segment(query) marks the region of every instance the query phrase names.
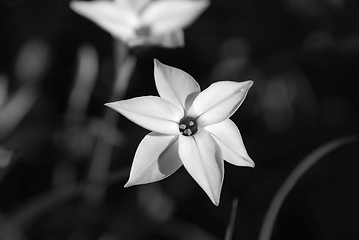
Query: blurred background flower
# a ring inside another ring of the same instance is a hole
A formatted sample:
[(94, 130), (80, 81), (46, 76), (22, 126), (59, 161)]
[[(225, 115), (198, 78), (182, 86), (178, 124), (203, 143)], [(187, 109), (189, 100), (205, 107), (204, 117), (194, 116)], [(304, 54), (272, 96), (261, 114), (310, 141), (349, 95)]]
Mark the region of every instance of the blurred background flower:
[(205, 0), (173, 0), (169, 1), (163, 0), (121, 0), (105, 1), (101, 0), (88, 2), (82, 1), (73, 1), (70, 5), (74, 11), (90, 19), (109, 32), (115, 37), (123, 41), (132, 47), (142, 45), (158, 45), (166, 47), (178, 47), (184, 45), (183, 29), (187, 27), (195, 21), (199, 16), (209, 5), (209, 1)]

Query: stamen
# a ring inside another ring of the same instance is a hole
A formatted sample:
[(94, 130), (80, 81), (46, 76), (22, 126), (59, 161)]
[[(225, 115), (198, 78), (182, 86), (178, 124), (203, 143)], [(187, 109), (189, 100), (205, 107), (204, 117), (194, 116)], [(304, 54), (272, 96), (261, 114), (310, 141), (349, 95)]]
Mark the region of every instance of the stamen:
[(192, 133), (191, 129), (185, 129), (183, 132), (183, 134), (188, 135), (186, 136), (191, 136), (192, 134)]
[(191, 136), (195, 134), (198, 130), (198, 128), (197, 124), (194, 119), (193, 119), (189, 117), (185, 117), (180, 121), (179, 126), (179, 131), (183, 134), (181, 135), (187, 136)]

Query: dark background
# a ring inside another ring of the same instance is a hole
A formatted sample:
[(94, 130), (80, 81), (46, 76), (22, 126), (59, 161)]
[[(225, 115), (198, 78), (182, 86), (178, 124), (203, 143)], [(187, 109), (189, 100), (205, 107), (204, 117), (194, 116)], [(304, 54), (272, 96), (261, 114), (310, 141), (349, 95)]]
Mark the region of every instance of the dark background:
[[(252, 78), (254, 84), (242, 106), (232, 118), (240, 129), (248, 152), (257, 165), (254, 169), (236, 167), (225, 163), (226, 171), (220, 205), (216, 208), (183, 168), (162, 182), (123, 189), (127, 177), (109, 186), (106, 196), (100, 204), (90, 204), (80, 194), (57, 203), (39, 214), (34, 214), (21, 226), (13, 226), (13, 232), (4, 239), (223, 239), (230, 215), (232, 200), (238, 197), (238, 207), (233, 239), (256, 239), (270, 202), (280, 186), (297, 164), (314, 149), (331, 140), (358, 133), (359, 25), (359, 1), (353, 0), (224, 0), (212, 1), (211, 5), (197, 21), (185, 31), (186, 47), (176, 49), (166, 49), (158, 47), (147, 47), (130, 51), (139, 58), (125, 98), (146, 95), (157, 95), (153, 79), (153, 58), (190, 73), (204, 89), (214, 81), (223, 80), (245, 81)], [(73, 84), (76, 67), (76, 55), (79, 48), (87, 43), (97, 51), (99, 58), (99, 73), (87, 113), (88, 119), (100, 118), (105, 110), (104, 103), (108, 102), (114, 74), (113, 38), (91, 22), (71, 11), (68, 6), (69, 1), (57, 0), (0, 0), (0, 72), (9, 78), (9, 94), (14, 92), (25, 83), (16, 67), (21, 50), (26, 44), (36, 41), (46, 53), (43, 72), (34, 85), (39, 89), (39, 99), (17, 128), (1, 140), (1, 146), (15, 150), (14, 161), (6, 170), (1, 170), (0, 187), (0, 228), (17, 216), (27, 215), (22, 208), (44, 194), (49, 195), (70, 185), (54, 185), (56, 169), (64, 161), (76, 175), (75, 184), (85, 180), (91, 146), (74, 141), (64, 132), (67, 127), (64, 121), (68, 98)], [(357, 229), (359, 221), (358, 141), (339, 148), (322, 159), (304, 175), (283, 204), (272, 235), (274, 239), (358, 239)], [(115, 149), (111, 167), (113, 172), (130, 166), (137, 146), (147, 131), (120, 117), (118, 126), (123, 141)], [(40, 209), (44, 202), (34, 202)], [(38, 61), (35, 52), (34, 61)]]

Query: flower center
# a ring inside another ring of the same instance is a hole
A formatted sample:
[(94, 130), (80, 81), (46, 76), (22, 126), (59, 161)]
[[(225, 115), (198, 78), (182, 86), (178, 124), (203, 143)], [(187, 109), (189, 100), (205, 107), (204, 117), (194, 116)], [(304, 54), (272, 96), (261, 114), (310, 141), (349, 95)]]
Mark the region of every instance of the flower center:
[(181, 135), (187, 136), (191, 136), (195, 134), (198, 130), (198, 126), (196, 122), (193, 118), (187, 117), (185, 117), (180, 121), (179, 126), (179, 131), (183, 134)]
[(149, 26), (143, 25), (145, 26), (141, 26), (135, 30), (135, 34), (139, 37), (149, 37), (151, 33), (151, 30)]

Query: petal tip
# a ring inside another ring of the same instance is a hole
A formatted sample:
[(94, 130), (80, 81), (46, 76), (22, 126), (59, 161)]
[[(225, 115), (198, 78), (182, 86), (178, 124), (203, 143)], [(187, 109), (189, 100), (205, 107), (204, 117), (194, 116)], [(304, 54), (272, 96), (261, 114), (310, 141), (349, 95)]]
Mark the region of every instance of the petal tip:
[(134, 184), (129, 181), (124, 185), (124, 188), (127, 188), (133, 186)]
[(255, 167), (255, 163), (248, 155), (247, 153), (247, 157), (244, 158), (244, 160), (248, 163), (248, 167), (254, 168)]
[(242, 157), (242, 158), (245, 162), (246, 164), (242, 166), (247, 167), (255, 168), (253, 167), (255, 167), (255, 163), (249, 156), (247, 157)]
[(210, 1), (208, 0), (197, 0), (196, 2), (195, 0), (195, 5), (196, 3), (198, 7), (203, 11), (209, 7), (210, 5)]
[(218, 196), (211, 195), (213, 196), (209, 196), (212, 202), (215, 206), (219, 206), (220, 200), (220, 195)]
[(69, 4), (70, 8), (71, 8), (77, 4), (77, 1), (70, 1)]
[(160, 65), (164, 65), (164, 64), (160, 62), (157, 58), (154, 58), (154, 65), (155, 70), (156, 72), (156, 68), (157, 70)]
[(249, 88), (252, 87), (253, 83), (254, 85), (254, 81), (250, 80), (247, 81), (248, 83), (247, 87)]
[(210, 1), (208, 0), (204, 0), (202, 1), (203, 5), (204, 10), (205, 9), (209, 7), (210, 5)]
[(249, 166), (249, 167), (254, 168), (255, 168), (255, 164), (252, 160), (251, 163)]
[(242, 92), (248, 92), (251, 87), (253, 86), (254, 82), (251, 80), (246, 80), (248, 81), (241, 82), (239, 83), (243, 84), (240, 90)]
[(104, 105), (107, 107), (111, 108), (115, 110), (114, 105), (115, 105), (114, 102), (109, 102), (111, 103), (105, 103)]
[(81, 7), (85, 5), (83, 5), (84, 3), (80, 1), (71, 1), (69, 4), (70, 9), (72, 9), (72, 10), (77, 12), (77, 11), (81, 10)]

